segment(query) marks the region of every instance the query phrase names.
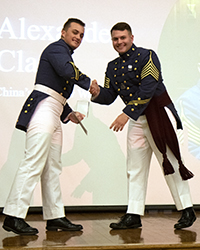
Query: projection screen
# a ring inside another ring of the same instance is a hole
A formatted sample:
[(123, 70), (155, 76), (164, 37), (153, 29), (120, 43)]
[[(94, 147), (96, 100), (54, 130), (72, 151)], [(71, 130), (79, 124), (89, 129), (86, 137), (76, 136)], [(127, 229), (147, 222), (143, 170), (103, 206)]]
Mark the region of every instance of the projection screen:
[[(164, 82), (174, 102), (183, 122), (184, 130), (178, 133), (183, 158), (186, 166), (194, 173), (195, 177), (189, 181), (192, 197), (194, 204), (199, 204), (198, 184), (200, 179), (199, 167), (200, 155), (200, 131), (199, 98), (200, 84), (199, 80), (200, 60), (200, 34), (199, 30), (200, 20), (200, 1), (190, 0), (130, 0), (118, 1), (108, 0), (104, 2), (93, 0), (72, 1), (66, 0), (25, 0), (0, 0), (0, 105), (1, 109), (0, 130), (1, 135), (0, 166), (0, 207), (4, 206), (21, 159), (23, 158), (25, 141), (25, 133), (15, 129), (15, 124), (22, 106), (33, 87), (39, 59), (42, 51), (49, 44), (59, 39), (62, 26), (69, 17), (77, 17), (86, 23), (85, 34), (82, 44), (73, 55), (76, 66), (83, 72), (103, 86), (107, 63), (118, 56), (111, 43), (110, 30), (113, 25), (120, 21), (128, 22), (132, 28), (134, 36), (134, 43), (138, 46), (154, 49), (160, 58)], [(122, 111), (124, 105), (120, 99), (108, 106), (102, 106), (90, 102), (90, 93), (76, 86), (73, 93), (68, 101), (71, 107), (86, 114), (83, 124), (88, 129), (88, 136), (83, 132), (80, 126), (70, 123), (63, 125), (63, 142), (62, 159), (63, 171), (60, 177), (64, 206), (127, 205), (126, 160), (126, 139), (127, 125), (122, 132), (115, 133), (108, 127)], [(152, 159), (148, 187), (146, 205), (174, 204), (166, 184), (161, 170), (154, 156)], [(40, 182), (38, 183), (32, 199), (32, 206), (41, 206)]]

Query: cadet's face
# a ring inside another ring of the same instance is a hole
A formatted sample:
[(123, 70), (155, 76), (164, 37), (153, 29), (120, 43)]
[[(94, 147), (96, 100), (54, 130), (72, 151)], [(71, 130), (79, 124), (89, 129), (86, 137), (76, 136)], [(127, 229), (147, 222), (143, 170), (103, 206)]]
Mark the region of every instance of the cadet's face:
[(129, 30), (120, 31), (122, 30), (113, 30), (111, 36), (114, 49), (120, 54), (122, 54), (126, 52), (131, 48), (133, 41), (134, 36), (130, 34), (131, 33), (127, 31)]
[(74, 50), (80, 46), (78, 45), (80, 45), (84, 35), (84, 27), (77, 23), (73, 22), (72, 22), (67, 30), (68, 31), (62, 30), (62, 39)]

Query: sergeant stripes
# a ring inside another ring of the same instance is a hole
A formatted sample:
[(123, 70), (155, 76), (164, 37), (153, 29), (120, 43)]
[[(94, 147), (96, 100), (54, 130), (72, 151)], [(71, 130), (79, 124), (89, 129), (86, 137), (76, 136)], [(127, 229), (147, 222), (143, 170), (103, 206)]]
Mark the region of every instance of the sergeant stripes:
[(105, 76), (104, 87), (106, 88), (110, 88), (110, 79), (109, 78)]
[(155, 78), (156, 81), (158, 81), (159, 77), (159, 71), (155, 65), (154, 64), (152, 58), (152, 51), (150, 51), (150, 56), (149, 60), (145, 66), (143, 68), (141, 74), (141, 80), (148, 76), (149, 75), (150, 75)]

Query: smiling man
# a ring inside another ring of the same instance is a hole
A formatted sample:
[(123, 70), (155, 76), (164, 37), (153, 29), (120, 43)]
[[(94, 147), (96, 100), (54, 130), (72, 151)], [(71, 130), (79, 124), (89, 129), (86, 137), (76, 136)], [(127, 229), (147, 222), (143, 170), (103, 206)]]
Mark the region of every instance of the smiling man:
[(131, 27), (126, 23), (120, 22), (113, 26), (111, 30), (112, 43), (115, 50), (119, 53), (119, 57), (108, 63), (105, 78), (104, 87), (99, 86), (94, 79), (90, 87), (90, 92), (92, 95), (92, 101), (101, 104), (112, 104), (119, 95), (125, 105), (123, 111), (111, 124), (110, 128), (117, 132), (123, 130), (125, 124), (129, 121), (127, 140), (127, 166), (128, 188), (128, 208), (126, 213), (118, 223), (110, 223), (111, 229), (122, 229), (137, 228), (142, 226), (140, 216), (144, 214), (147, 184), (151, 158), (154, 151), (160, 165), (163, 169), (164, 174), (176, 206), (178, 210), (182, 210), (182, 215), (179, 221), (173, 226), (177, 229), (188, 227), (192, 225), (196, 218), (191, 199), (190, 192), (187, 180), (193, 177), (192, 173), (186, 169), (181, 160), (177, 138), (173, 125), (177, 123), (177, 128), (182, 128), (181, 121), (163, 83), (159, 59), (153, 50), (137, 47), (133, 42), (134, 38), (132, 34)]
[(41, 181), (43, 209), (43, 216), (47, 223), (46, 230), (80, 230), (84, 227), (72, 223), (65, 217), (64, 206), (62, 202), (59, 178), (62, 169), (61, 162), (62, 140), (62, 133), (61, 122), (66, 123), (70, 120), (75, 123), (79, 120), (83, 119), (84, 115), (78, 112), (73, 112), (67, 103), (67, 100), (70, 96), (73, 90), (74, 84), (76, 84), (83, 89), (88, 90), (90, 85), (90, 78), (80, 72), (73, 62), (72, 55), (73, 51), (81, 44), (84, 34), (84, 28), (85, 24), (80, 19), (71, 18), (65, 23), (61, 32), (61, 39), (49, 45), (43, 52), (41, 56), (36, 77), (34, 89), (26, 101), (22, 109), (15, 127), (26, 132), (26, 146), (24, 159), (21, 162), (13, 185), (3, 211), (6, 216), (3, 226), (5, 230), (13, 232), (17, 234), (32, 235), (37, 234), (38, 230), (25, 222), (25, 218), (29, 207), (34, 189), (38, 181)]

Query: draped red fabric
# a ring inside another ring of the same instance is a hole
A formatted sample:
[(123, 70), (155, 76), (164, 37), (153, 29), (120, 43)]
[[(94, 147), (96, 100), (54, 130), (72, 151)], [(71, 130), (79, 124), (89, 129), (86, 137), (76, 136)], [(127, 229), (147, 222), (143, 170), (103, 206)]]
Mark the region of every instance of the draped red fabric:
[(188, 170), (184, 165), (181, 159), (181, 156), (177, 137), (172, 125), (166, 112), (164, 107), (172, 102), (166, 90), (163, 94), (157, 97), (153, 97), (145, 111), (146, 118), (155, 143), (157, 147), (163, 156), (163, 164), (162, 164), (165, 176), (166, 175), (175, 173), (173, 167), (167, 157), (166, 150), (166, 144), (168, 146), (178, 161), (179, 165), (179, 171), (182, 178), (184, 180), (190, 179), (194, 176), (193, 173)]

